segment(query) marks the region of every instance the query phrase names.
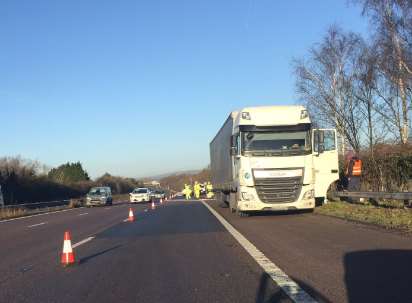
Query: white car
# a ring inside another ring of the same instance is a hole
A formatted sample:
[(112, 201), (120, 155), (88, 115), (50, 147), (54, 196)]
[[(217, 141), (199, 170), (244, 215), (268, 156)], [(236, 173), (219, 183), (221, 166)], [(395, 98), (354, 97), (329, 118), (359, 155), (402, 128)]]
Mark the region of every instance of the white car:
[(147, 188), (135, 188), (132, 193), (129, 194), (130, 198), (130, 203), (147, 202), (151, 201), (151, 194), (149, 189)]

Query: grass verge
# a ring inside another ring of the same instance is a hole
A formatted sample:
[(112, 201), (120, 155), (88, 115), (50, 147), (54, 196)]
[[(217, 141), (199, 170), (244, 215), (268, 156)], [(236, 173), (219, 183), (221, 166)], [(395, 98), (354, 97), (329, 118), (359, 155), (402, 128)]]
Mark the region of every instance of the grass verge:
[(48, 207), (34, 209), (16, 208), (8, 208), (0, 209), (0, 220), (12, 219), (13, 218), (28, 216), (43, 213), (52, 212), (71, 208), (74, 208), (67, 205), (62, 206)]
[(389, 229), (412, 232), (412, 209), (389, 208), (379, 207), (369, 205), (353, 204), (345, 202), (331, 202), (315, 209), (315, 213), (336, 217), (359, 222), (377, 225)]

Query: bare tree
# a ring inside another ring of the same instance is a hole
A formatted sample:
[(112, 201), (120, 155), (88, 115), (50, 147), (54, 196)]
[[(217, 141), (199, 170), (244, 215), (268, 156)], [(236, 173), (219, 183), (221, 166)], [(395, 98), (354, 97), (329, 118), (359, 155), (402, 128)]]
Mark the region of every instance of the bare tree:
[[(369, 16), (375, 30), (374, 40), (375, 44), (375, 51), (379, 58), (377, 63), (384, 79), (388, 82), (389, 88), (384, 84), (379, 90), (384, 106), (380, 107), (380, 112), (387, 123), (398, 131), (398, 137), (403, 144), (407, 143), (410, 122), (408, 114), (411, 109), (412, 75), (412, 1), (408, 0), (358, 0), (363, 6), (363, 14)], [(389, 95), (383, 93), (385, 91), (389, 92)]]
[[(295, 73), (297, 77), (296, 84), (297, 92), (310, 111), (312, 116), (322, 125), (335, 127), (340, 135), (343, 144), (346, 140), (356, 152), (360, 150), (360, 131), (363, 123), (362, 112), (359, 111), (359, 98), (357, 97), (354, 85), (357, 77), (354, 67), (358, 64), (359, 53), (362, 45), (362, 39), (357, 34), (344, 32), (339, 28), (333, 25), (328, 31), (322, 42), (311, 49), (307, 60), (295, 60)], [(342, 143), (342, 152), (344, 152), (344, 147)]]

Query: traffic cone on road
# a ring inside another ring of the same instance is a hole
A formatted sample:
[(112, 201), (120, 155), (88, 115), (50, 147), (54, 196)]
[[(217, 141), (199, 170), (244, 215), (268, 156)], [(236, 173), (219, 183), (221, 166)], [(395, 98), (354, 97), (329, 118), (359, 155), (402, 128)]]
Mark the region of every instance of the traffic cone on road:
[(70, 234), (67, 230), (64, 234), (63, 253), (62, 251), (61, 258), (61, 264), (64, 266), (69, 266), (74, 264), (75, 262), (75, 258), (71, 243), (71, 239)]
[(155, 208), (155, 204), (154, 201), (152, 201), (151, 207), (154, 211)]
[(129, 222), (133, 222), (134, 220), (134, 214), (132, 209), (130, 207), (129, 209), (129, 213), (128, 220)]
[(163, 204), (163, 199), (161, 197), (160, 201), (160, 204)]

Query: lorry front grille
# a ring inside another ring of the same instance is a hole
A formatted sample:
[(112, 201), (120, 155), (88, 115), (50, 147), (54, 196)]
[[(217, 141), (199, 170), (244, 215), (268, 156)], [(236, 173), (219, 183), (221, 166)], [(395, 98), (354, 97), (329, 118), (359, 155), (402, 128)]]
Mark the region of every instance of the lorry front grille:
[(302, 177), (289, 177), (285, 178), (263, 178), (255, 179), (255, 187), (258, 195), (261, 201), (265, 203), (289, 203), (294, 202), (298, 199), (302, 186)]

